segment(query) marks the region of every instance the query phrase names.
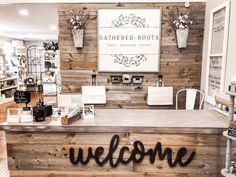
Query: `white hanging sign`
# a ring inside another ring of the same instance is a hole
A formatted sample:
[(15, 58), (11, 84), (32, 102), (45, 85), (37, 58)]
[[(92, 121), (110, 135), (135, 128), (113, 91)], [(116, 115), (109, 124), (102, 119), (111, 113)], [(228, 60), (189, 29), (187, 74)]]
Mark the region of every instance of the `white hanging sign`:
[(99, 9), (98, 12), (98, 67), (99, 71), (104, 72), (159, 72), (160, 48), (160, 33), (161, 17), (161, 13), (160, 9)]

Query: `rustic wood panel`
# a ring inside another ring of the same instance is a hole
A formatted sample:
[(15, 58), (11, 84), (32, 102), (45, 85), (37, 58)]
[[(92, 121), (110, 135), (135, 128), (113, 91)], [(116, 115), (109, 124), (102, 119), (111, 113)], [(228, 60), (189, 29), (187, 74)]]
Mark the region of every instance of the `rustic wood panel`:
[[(123, 73), (98, 73), (97, 68), (97, 60), (98, 56), (97, 51), (97, 10), (101, 8), (160, 8), (162, 11), (161, 42), (160, 71), (164, 76), (165, 86), (174, 86), (174, 96), (178, 89), (190, 87), (200, 89), (203, 37), (205, 10), (205, 3), (192, 3), (189, 9), (191, 11), (194, 23), (191, 27), (189, 36), (187, 49), (183, 50), (177, 49), (175, 32), (172, 27), (170, 22), (169, 13), (173, 7), (177, 7), (181, 10), (185, 11), (189, 10), (182, 5), (184, 3), (109, 3), (107, 4), (62, 4), (58, 6), (59, 28), (59, 38), (61, 65), (62, 89), (62, 93), (81, 92), (81, 86), (91, 84), (91, 74), (97, 74), (97, 85), (105, 85), (108, 91), (107, 94), (107, 101), (106, 108), (172, 108), (176, 106), (148, 106), (146, 102), (147, 94), (147, 87), (156, 85), (157, 79), (157, 74), (148, 73), (137, 73), (144, 76), (144, 81), (141, 87), (130, 85), (129, 86), (121, 84), (116, 85), (112, 85), (110, 81), (110, 75), (119, 74)], [(84, 40), (84, 45), (83, 49), (76, 49), (74, 46), (71, 31), (67, 28), (66, 21), (71, 10), (77, 11), (82, 9), (90, 14), (90, 19), (86, 26)], [(184, 107), (184, 99), (183, 96), (180, 100), (180, 107)], [(120, 93), (116, 93), (118, 89)], [(135, 73), (130, 74), (137, 75)]]
[[(139, 140), (143, 142), (146, 150), (154, 147), (157, 142), (162, 142), (163, 149), (167, 147), (172, 149), (174, 159), (179, 148), (183, 147), (187, 147), (187, 153), (183, 160), (184, 160), (194, 151), (197, 153), (193, 160), (188, 166), (184, 167), (177, 166), (173, 168), (169, 167), (166, 160), (161, 160), (157, 157), (154, 164), (150, 164), (148, 157), (145, 157), (141, 163), (130, 163), (127, 165), (120, 165), (116, 168), (112, 168), (109, 164), (105, 164), (102, 168), (98, 166), (92, 158), (89, 164), (84, 166), (80, 164), (77, 166), (72, 165), (69, 160), (69, 148), (72, 147), (76, 148), (81, 147), (84, 151), (86, 157), (88, 147), (92, 147), (94, 152), (96, 147), (101, 145), (104, 147), (105, 151), (101, 158), (102, 159), (105, 157), (108, 151), (110, 140), (114, 133), (57, 133), (51, 132), (46, 133), (32, 132), (23, 132), (19, 133), (15, 132), (7, 132), (6, 141), (7, 139), (8, 164), (11, 172), (11, 176), (26, 177), (34, 176), (43, 177), (47, 176), (64, 177), (68, 176), (99, 177), (112, 176), (116, 177), (121, 176), (130, 177), (134, 176), (143, 177), (163, 177), (167, 176), (172, 177), (215, 177), (220, 176), (220, 169), (224, 168), (225, 148), (225, 143), (226, 139), (220, 133), (214, 134), (154, 134), (130, 133), (130, 132), (119, 134), (121, 142), (114, 155), (115, 160), (118, 156), (119, 150), (123, 145), (127, 145), (132, 150), (134, 141)], [(236, 143), (232, 149), (232, 155), (233, 159), (236, 159)], [(125, 152), (125, 158), (129, 158), (130, 152)]]
[[(68, 144), (61, 145), (63, 144), (47, 144), (42, 147), (37, 145), (27, 144), (21, 144), (21, 146), (16, 146), (13, 144), (9, 144), (7, 149), (9, 154), (11, 154), (11, 158), (16, 159), (24, 158), (25, 156), (24, 152), (27, 151), (27, 155), (31, 157), (33, 159), (40, 157), (41, 158), (49, 158), (47, 159), (54, 158), (69, 158), (69, 148), (72, 146)], [(186, 160), (187, 155), (188, 157), (192, 151), (196, 151), (197, 155), (197, 158), (203, 160), (220, 160), (224, 161), (225, 157), (225, 147), (203, 147), (187, 146), (188, 150), (188, 151), (185, 158), (182, 159)], [(73, 147), (78, 148), (82, 148), (85, 154), (89, 153), (87, 147), (91, 147), (95, 150), (97, 146), (93, 145), (73, 145)], [(108, 152), (109, 147), (106, 143), (106, 145), (103, 145), (105, 154), (101, 155), (101, 159), (104, 159), (106, 155)], [(171, 147), (173, 151), (173, 155), (175, 156), (177, 151), (179, 148), (179, 146), (171, 146)], [(114, 159), (117, 159), (119, 154), (120, 148), (119, 146), (116, 151), (113, 155)], [(236, 157), (236, 148), (233, 148), (231, 154), (232, 152), (232, 157)], [(128, 159), (130, 155), (130, 152), (128, 152), (124, 154), (124, 159)], [(153, 145), (148, 145), (144, 147), (147, 149), (153, 148)], [(165, 148), (169, 146), (164, 145), (161, 147)], [(131, 144), (127, 146), (131, 149)]]
[(95, 173), (91, 172), (69, 172), (71, 171), (66, 172), (52, 171), (51, 172), (33, 171), (27, 172), (27, 174), (23, 171), (12, 171), (11, 173), (11, 177), (36, 177), (34, 176), (41, 177), (52, 177), (50, 176), (57, 177), (222, 177), (222, 175), (212, 175), (204, 174), (206, 175), (199, 174), (201, 175), (196, 174), (192, 175), (180, 174), (176, 174), (152, 173), (126, 173), (118, 172), (120, 173), (114, 172), (99, 172)]
[[(57, 177), (187, 177), (186, 174), (172, 174), (154, 173), (133, 173), (125, 172), (127, 173), (121, 172), (95, 172), (97, 173), (91, 172), (80, 172), (62, 171), (64, 172), (56, 171), (45, 172), (41, 171), (32, 171), (25, 173), (25, 171), (18, 171), (15, 170), (11, 171), (11, 177), (36, 177), (34, 176), (41, 177), (52, 177), (50, 176)], [(205, 177), (216, 177), (218, 176), (206, 175), (202, 176)], [(199, 176), (194, 176), (197, 177)]]

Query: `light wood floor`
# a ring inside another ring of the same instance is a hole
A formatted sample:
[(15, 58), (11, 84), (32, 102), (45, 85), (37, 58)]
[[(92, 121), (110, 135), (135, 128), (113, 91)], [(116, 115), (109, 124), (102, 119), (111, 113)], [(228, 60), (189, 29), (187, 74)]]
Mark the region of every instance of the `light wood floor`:
[[(7, 168), (7, 155), (6, 150), (5, 133), (2, 131), (0, 131), (0, 177), (7, 177), (9, 176)], [(6, 121), (7, 113), (7, 109), (10, 108), (19, 108), (25, 105), (17, 104), (13, 101), (8, 103), (0, 105), (0, 123)], [(31, 106), (35, 105), (38, 101), (40, 97), (40, 94), (36, 92), (31, 92), (31, 103), (30, 101), (29, 106)]]

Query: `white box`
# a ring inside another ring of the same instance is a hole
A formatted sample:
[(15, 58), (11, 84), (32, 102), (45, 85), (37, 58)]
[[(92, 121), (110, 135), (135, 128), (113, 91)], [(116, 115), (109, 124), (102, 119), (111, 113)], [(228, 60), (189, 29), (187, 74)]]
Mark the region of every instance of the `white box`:
[(105, 86), (82, 86), (82, 90), (83, 104), (105, 104), (106, 102), (106, 93)]
[(150, 105), (173, 105), (173, 87), (153, 87), (149, 86), (148, 89), (148, 93), (147, 104)]

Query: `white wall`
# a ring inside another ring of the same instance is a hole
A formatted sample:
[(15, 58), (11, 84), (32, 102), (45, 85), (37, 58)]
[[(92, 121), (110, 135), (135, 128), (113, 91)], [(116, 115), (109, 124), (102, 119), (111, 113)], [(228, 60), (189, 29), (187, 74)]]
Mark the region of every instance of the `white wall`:
[[(231, 77), (236, 74), (236, 0), (231, 0), (230, 11), (230, 22), (229, 26), (228, 45), (226, 67), (225, 86), (225, 90), (227, 90), (229, 83), (230, 85)], [(209, 25), (210, 23), (210, 11), (224, 2), (228, 1), (230, 0), (207, 0), (206, 6), (205, 21), (205, 27), (204, 38), (203, 51), (202, 70), (201, 84), (201, 88), (204, 92), (205, 91), (206, 73), (207, 56), (208, 44)]]

